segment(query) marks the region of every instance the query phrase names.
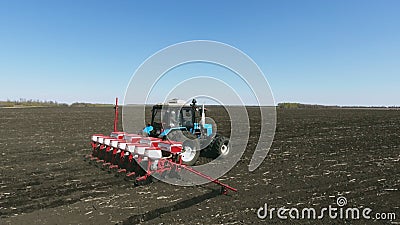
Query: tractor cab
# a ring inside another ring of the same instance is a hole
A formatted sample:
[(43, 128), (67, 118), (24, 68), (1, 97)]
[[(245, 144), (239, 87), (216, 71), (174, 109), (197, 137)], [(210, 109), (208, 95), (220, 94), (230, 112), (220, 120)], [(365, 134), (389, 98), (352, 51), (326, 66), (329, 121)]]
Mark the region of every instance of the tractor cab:
[(153, 106), (152, 111), (151, 123), (146, 127), (152, 127), (152, 129), (146, 128), (145, 129), (148, 134), (155, 137), (164, 136), (172, 130), (185, 130), (195, 134), (197, 126), (196, 119), (196, 112), (197, 108), (195, 104), (196, 100), (192, 101), (192, 104), (188, 105), (183, 101), (175, 99), (173, 99), (163, 104), (158, 104)]

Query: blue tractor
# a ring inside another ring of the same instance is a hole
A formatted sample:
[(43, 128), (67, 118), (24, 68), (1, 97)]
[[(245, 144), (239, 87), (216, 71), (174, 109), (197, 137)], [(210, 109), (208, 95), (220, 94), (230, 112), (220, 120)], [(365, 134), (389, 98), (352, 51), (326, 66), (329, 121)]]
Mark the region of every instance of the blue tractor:
[(146, 126), (143, 130), (143, 133), (149, 136), (154, 137), (161, 138), (165, 140), (176, 141), (182, 142), (183, 149), (181, 154), (183, 163), (187, 165), (194, 165), (198, 159), (201, 151), (206, 151), (207, 155), (224, 157), (229, 154), (229, 139), (213, 131), (213, 124), (209, 123), (206, 123), (205, 110), (204, 105), (200, 107), (196, 105), (197, 101), (193, 99), (191, 104), (185, 104), (184, 100), (172, 99), (166, 103), (153, 105), (152, 112), (151, 123)]

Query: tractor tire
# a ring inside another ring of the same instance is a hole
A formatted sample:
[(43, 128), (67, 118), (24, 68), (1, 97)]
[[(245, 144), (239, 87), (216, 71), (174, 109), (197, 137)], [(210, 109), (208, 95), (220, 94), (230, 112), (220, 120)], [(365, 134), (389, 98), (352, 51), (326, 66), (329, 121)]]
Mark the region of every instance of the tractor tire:
[(200, 155), (200, 145), (199, 141), (197, 137), (191, 133), (187, 131), (172, 131), (165, 137), (169, 140), (174, 141), (183, 141), (182, 146), (182, 154), (181, 152), (182, 160), (183, 164), (190, 166), (194, 165), (197, 161)]
[(194, 140), (187, 140), (183, 142), (182, 147), (182, 152), (181, 157), (182, 155), (182, 160), (183, 164), (190, 166), (194, 165), (197, 161), (199, 157), (200, 153), (200, 145), (197, 139), (192, 139)]
[(229, 139), (223, 136), (217, 135), (216, 134), (214, 143), (212, 147), (212, 151), (218, 155), (219, 157), (223, 158), (229, 155), (230, 150), (229, 145)]

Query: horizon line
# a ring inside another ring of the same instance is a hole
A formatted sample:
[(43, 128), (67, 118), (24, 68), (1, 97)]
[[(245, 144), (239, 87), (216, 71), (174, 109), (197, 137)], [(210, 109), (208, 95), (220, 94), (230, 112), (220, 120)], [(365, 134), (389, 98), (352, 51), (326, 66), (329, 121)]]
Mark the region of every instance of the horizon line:
[[(331, 107), (353, 107), (358, 108), (362, 107), (369, 108), (388, 108), (392, 107), (399, 108), (400, 106), (400, 105), (365, 105), (343, 104), (344, 105), (336, 104), (328, 104), (314, 103), (292, 102), (282, 101), (284, 102), (279, 102), (274, 105), (267, 105), (247, 104), (243, 105), (237, 104), (227, 104), (223, 106), (243, 106), (258, 107), (256, 106), (265, 107), (269, 107), (273, 106), (275, 107), (279, 107), (279, 104), (295, 104), (307, 106)], [(67, 104), (69, 107), (73, 104), (86, 104), (111, 105), (115, 105), (115, 103), (107, 103), (93, 102), (75, 101), (71, 103), (64, 102), (60, 102), (55, 100), (44, 100), (34, 99), (36, 100), (31, 99), (27, 100), (23, 98), (20, 98), (20, 100), (0, 100), (0, 103), (13, 102), (18, 104), (19, 103), (25, 103), (29, 101), (43, 103), (48, 103), (52, 102), (55, 104), (60, 104), (58, 105)], [(160, 102), (156, 103), (138, 104), (137, 103), (124, 105), (123, 104), (119, 104), (119, 106), (140, 105), (144, 105), (149, 106), (157, 104), (160, 104)], [(206, 104), (204, 105), (216, 106), (220, 106), (217, 104)]]

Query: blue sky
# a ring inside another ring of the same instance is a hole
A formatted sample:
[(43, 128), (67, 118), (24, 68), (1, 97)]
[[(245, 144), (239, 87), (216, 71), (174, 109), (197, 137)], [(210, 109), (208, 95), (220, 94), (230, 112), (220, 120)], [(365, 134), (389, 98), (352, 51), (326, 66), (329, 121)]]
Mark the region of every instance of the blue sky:
[(131, 76), (139, 65), (156, 51), (178, 42), (201, 39), (220, 41), (240, 49), (252, 58), (264, 72), (274, 94), (276, 102), (290, 101), (308, 103), (348, 105), (400, 105), (400, 13), (400, 1), (395, 0), (369, 1), (365, 0), (301, 1), (132, 1), (0, 1), (0, 100), (25, 98), (30, 99), (53, 100), (70, 103), (78, 101), (111, 103), (116, 96), (122, 98)]

